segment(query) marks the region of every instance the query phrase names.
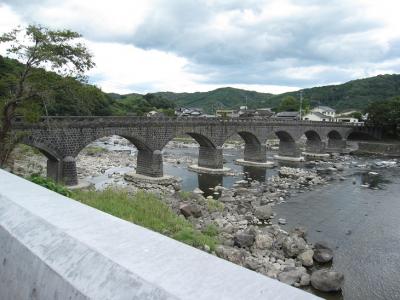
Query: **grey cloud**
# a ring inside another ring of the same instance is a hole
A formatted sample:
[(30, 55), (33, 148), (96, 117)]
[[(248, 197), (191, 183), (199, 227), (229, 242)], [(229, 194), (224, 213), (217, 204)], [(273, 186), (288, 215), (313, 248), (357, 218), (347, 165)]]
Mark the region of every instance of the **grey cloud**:
[[(301, 86), (322, 84), (352, 79), (351, 68), (361, 68), (365, 64), (372, 64), (398, 57), (400, 46), (400, 41), (392, 41), (388, 49), (384, 49), (378, 44), (370, 39), (369, 32), (382, 26), (379, 22), (365, 18), (360, 12), (358, 7), (346, 0), (323, 1), (319, 0), (294, 0), (290, 2), (301, 7), (301, 11), (290, 16), (270, 18), (251, 23), (235, 18), (231, 21), (232, 30), (223, 32), (210, 25), (212, 21), (217, 15), (237, 12), (252, 11), (257, 17), (262, 14), (264, 4), (269, 1), (253, 0), (218, 0), (213, 1), (193, 0), (159, 0), (150, 14), (134, 33), (110, 36), (100, 32), (89, 32), (84, 24), (77, 24), (81, 28), (73, 28), (92, 40), (128, 43), (144, 49), (153, 49), (170, 52), (186, 58), (190, 63), (187, 69), (191, 72), (204, 75), (204, 83), (223, 84), (245, 83)], [(34, 19), (34, 8), (47, 4), (55, 0), (34, 0), (27, 3), (22, 0), (2, 0), (28, 18)], [(291, 75), (288, 70), (305, 67), (320, 66), (330, 70), (322, 74), (316, 73), (318, 77), (300, 78)]]

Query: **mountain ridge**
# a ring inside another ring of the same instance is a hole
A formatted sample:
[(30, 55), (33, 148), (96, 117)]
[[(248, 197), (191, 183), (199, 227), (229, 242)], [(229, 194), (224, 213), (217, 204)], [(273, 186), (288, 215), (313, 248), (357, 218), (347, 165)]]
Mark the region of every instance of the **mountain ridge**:
[(258, 108), (265, 107), (276, 108), (283, 98), (290, 96), (299, 99), (300, 90), (302, 91), (304, 100), (309, 102), (311, 106), (322, 105), (330, 106), (340, 111), (351, 109), (363, 110), (367, 107), (369, 103), (383, 100), (400, 95), (400, 74), (386, 74), (353, 80), (340, 84), (321, 86), (306, 88), (295, 91), (278, 94), (264, 93), (230, 87), (223, 87), (213, 90), (205, 92), (183, 92), (177, 93), (169, 91), (150, 93), (174, 102), (177, 106), (202, 108), (206, 112), (211, 112), (217, 108), (236, 109), (247, 104), (249, 108)]

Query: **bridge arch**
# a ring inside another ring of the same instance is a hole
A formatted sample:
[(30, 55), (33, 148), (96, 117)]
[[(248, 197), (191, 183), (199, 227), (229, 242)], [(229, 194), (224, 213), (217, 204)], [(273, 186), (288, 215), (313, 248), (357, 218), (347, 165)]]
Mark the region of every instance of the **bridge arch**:
[(63, 156), (56, 150), (45, 143), (39, 140), (35, 140), (31, 138), (27, 137), (22, 137), (18, 142), (25, 145), (29, 146), (38, 150), (47, 158), (46, 172), (46, 176), (56, 182), (62, 181), (62, 160)]
[(306, 152), (312, 154), (320, 154), (324, 152), (325, 146), (321, 139), (320, 135), (314, 130), (306, 130), (304, 134), (307, 140), (306, 141)]
[(343, 138), (341, 134), (336, 130), (332, 130), (328, 132), (327, 136), (329, 140), (342, 140)]
[(80, 144), (79, 144), (69, 156), (75, 157), (85, 148), (92, 143), (103, 138), (109, 137), (112, 136), (118, 136), (123, 138), (127, 140), (132, 144), (139, 150), (144, 150), (148, 151), (153, 150), (144, 140), (132, 134), (123, 132), (123, 133), (116, 131), (114, 132), (101, 132), (97, 134), (89, 135), (85, 136), (86, 138), (81, 140)]
[(346, 140), (351, 140), (355, 141), (360, 140), (376, 140), (376, 139), (373, 135), (366, 132), (356, 131), (352, 131), (348, 133), (346, 137)]
[(327, 137), (328, 138), (327, 149), (328, 152), (334, 152), (341, 153), (345, 150), (346, 146), (347, 145), (346, 140), (343, 139), (343, 135), (336, 130), (332, 130), (328, 132)]
[(185, 134), (189, 135), (191, 137), (202, 147), (216, 148), (216, 145), (212, 142), (210, 138), (203, 134), (192, 132), (186, 132)]
[(244, 148), (244, 152), (243, 156), (245, 161), (258, 162), (266, 162), (266, 146), (260, 142), (260, 139), (254, 134), (248, 131), (238, 131), (237, 134), (243, 139), (245, 143)]
[(279, 156), (286, 157), (299, 157), (300, 155), (300, 151), (297, 145), (296, 141), (291, 134), (290, 135), (287, 131), (281, 130), (277, 131), (275, 131), (275, 135), (279, 138)]
[(285, 131), (277, 131), (276, 130), (275, 135), (279, 138), (280, 142), (291, 143), (295, 142), (294, 138), (287, 132)]
[(184, 133), (195, 139), (199, 145), (198, 160), (198, 166), (204, 168), (219, 169), (223, 169), (223, 151), (222, 147), (217, 146), (209, 137), (203, 134), (189, 131)]
[(321, 141), (321, 138), (319, 134), (314, 130), (308, 130), (303, 134), (306, 136), (307, 140), (314, 141)]
[(37, 141), (33, 141), (29, 139), (23, 139), (19, 141), (19, 143), (32, 147), (38, 150), (48, 159), (54, 160), (56, 161), (61, 159), (62, 157), (62, 155), (60, 154), (55, 150), (44, 143)]

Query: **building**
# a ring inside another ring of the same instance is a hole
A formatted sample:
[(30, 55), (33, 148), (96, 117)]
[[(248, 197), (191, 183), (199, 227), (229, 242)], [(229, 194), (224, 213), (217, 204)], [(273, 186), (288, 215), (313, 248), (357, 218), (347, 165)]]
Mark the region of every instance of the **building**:
[(335, 121), (334, 118), (323, 114), (319, 112), (311, 112), (302, 117), (302, 120), (314, 121), (318, 121), (322, 122), (327, 121), (331, 121), (329, 122)]
[(146, 115), (148, 117), (162, 118), (166, 117), (164, 113), (153, 110), (153, 111), (148, 112)]
[(233, 111), (235, 110), (227, 109), (220, 109), (216, 110), (216, 115), (217, 117), (228, 118), (237, 117), (237, 112)]
[(336, 114), (336, 111), (334, 109), (327, 106), (317, 106), (311, 110), (311, 112), (320, 113), (326, 116), (330, 117), (335, 118)]
[(357, 118), (349, 117), (340, 117), (336, 118), (336, 121), (339, 122), (353, 123), (364, 124), (364, 122), (360, 122)]
[(272, 117), (274, 113), (272, 112), (271, 108), (258, 108), (260, 109), (256, 109), (255, 116), (262, 118), (268, 118)]
[(203, 115), (203, 113), (202, 109), (196, 108), (188, 108), (180, 107), (175, 110), (175, 115), (178, 117), (199, 117)]
[[(256, 119), (264, 118), (268, 118), (272, 116), (274, 114), (273, 113), (270, 108), (265, 108), (251, 109), (247, 109), (247, 107), (241, 107), (239, 111), (237, 111), (237, 113), (238, 117), (243, 118), (258, 118)], [(233, 117), (235, 115), (234, 113)], [(241, 108), (246, 108), (244, 109)]]
[(338, 113), (337, 117), (347, 117), (352, 115), (356, 113), (361, 113), (360, 111), (356, 110), (344, 110), (346, 111), (342, 111), (339, 115)]
[(296, 112), (290, 111), (286, 111), (288, 112), (280, 112), (275, 115), (274, 118), (282, 120), (298, 120), (300, 119), (300, 115), (299, 112), (295, 111)]

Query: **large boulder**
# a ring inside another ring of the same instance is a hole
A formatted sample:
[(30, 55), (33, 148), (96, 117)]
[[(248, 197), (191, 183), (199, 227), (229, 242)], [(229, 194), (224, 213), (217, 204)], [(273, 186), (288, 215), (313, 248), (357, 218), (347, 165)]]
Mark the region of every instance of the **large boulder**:
[(239, 247), (243, 248), (247, 247), (251, 247), (254, 244), (255, 238), (254, 234), (242, 232), (239, 232), (235, 234), (234, 239), (234, 244)]
[(272, 209), (271, 205), (264, 205), (255, 208), (255, 213), (254, 213), (256, 217), (260, 220), (267, 220), (271, 218), (273, 212)]
[(244, 262), (244, 267), (245, 267), (249, 269), (255, 271), (259, 269), (263, 266), (263, 262), (259, 259), (256, 258), (252, 256), (247, 256)]
[(298, 255), (298, 259), (299, 259), (303, 266), (308, 267), (312, 266), (313, 264), (313, 259), (314, 251), (310, 249), (305, 251), (304, 251)]
[(266, 234), (257, 234), (255, 238), (255, 247), (259, 249), (265, 250), (266, 249), (271, 249), (273, 245), (273, 239), (270, 235)]
[(310, 278), (311, 276), (309, 274), (305, 273), (303, 274), (302, 274), (299, 284), (301, 286), (306, 286), (310, 285)]
[(303, 272), (297, 269), (295, 269), (291, 270), (282, 272), (278, 275), (278, 280), (282, 282), (290, 285), (294, 285), (296, 283), (300, 282)]
[(202, 213), (200, 208), (198, 205), (190, 204), (182, 204), (180, 207), (180, 212), (187, 218), (191, 216), (197, 218), (202, 216)]
[(333, 292), (340, 291), (343, 285), (344, 279), (344, 275), (341, 273), (331, 270), (319, 270), (314, 272), (313, 272), (311, 276), (311, 285), (316, 289), (325, 292)]
[(287, 256), (290, 257), (295, 257), (302, 252), (307, 249), (307, 244), (304, 239), (296, 235), (292, 235), (294, 236), (288, 236), (284, 239), (282, 244), (282, 248)]
[(314, 249), (313, 259), (318, 262), (321, 263), (325, 263), (330, 262), (333, 258), (333, 251), (324, 243), (319, 242), (314, 245), (315, 251)]
[(236, 264), (241, 265), (242, 265), (246, 258), (246, 254), (244, 250), (242, 250), (235, 248), (227, 246), (226, 246), (221, 245), (217, 246), (216, 251), (215, 251), (218, 257), (222, 258)]

